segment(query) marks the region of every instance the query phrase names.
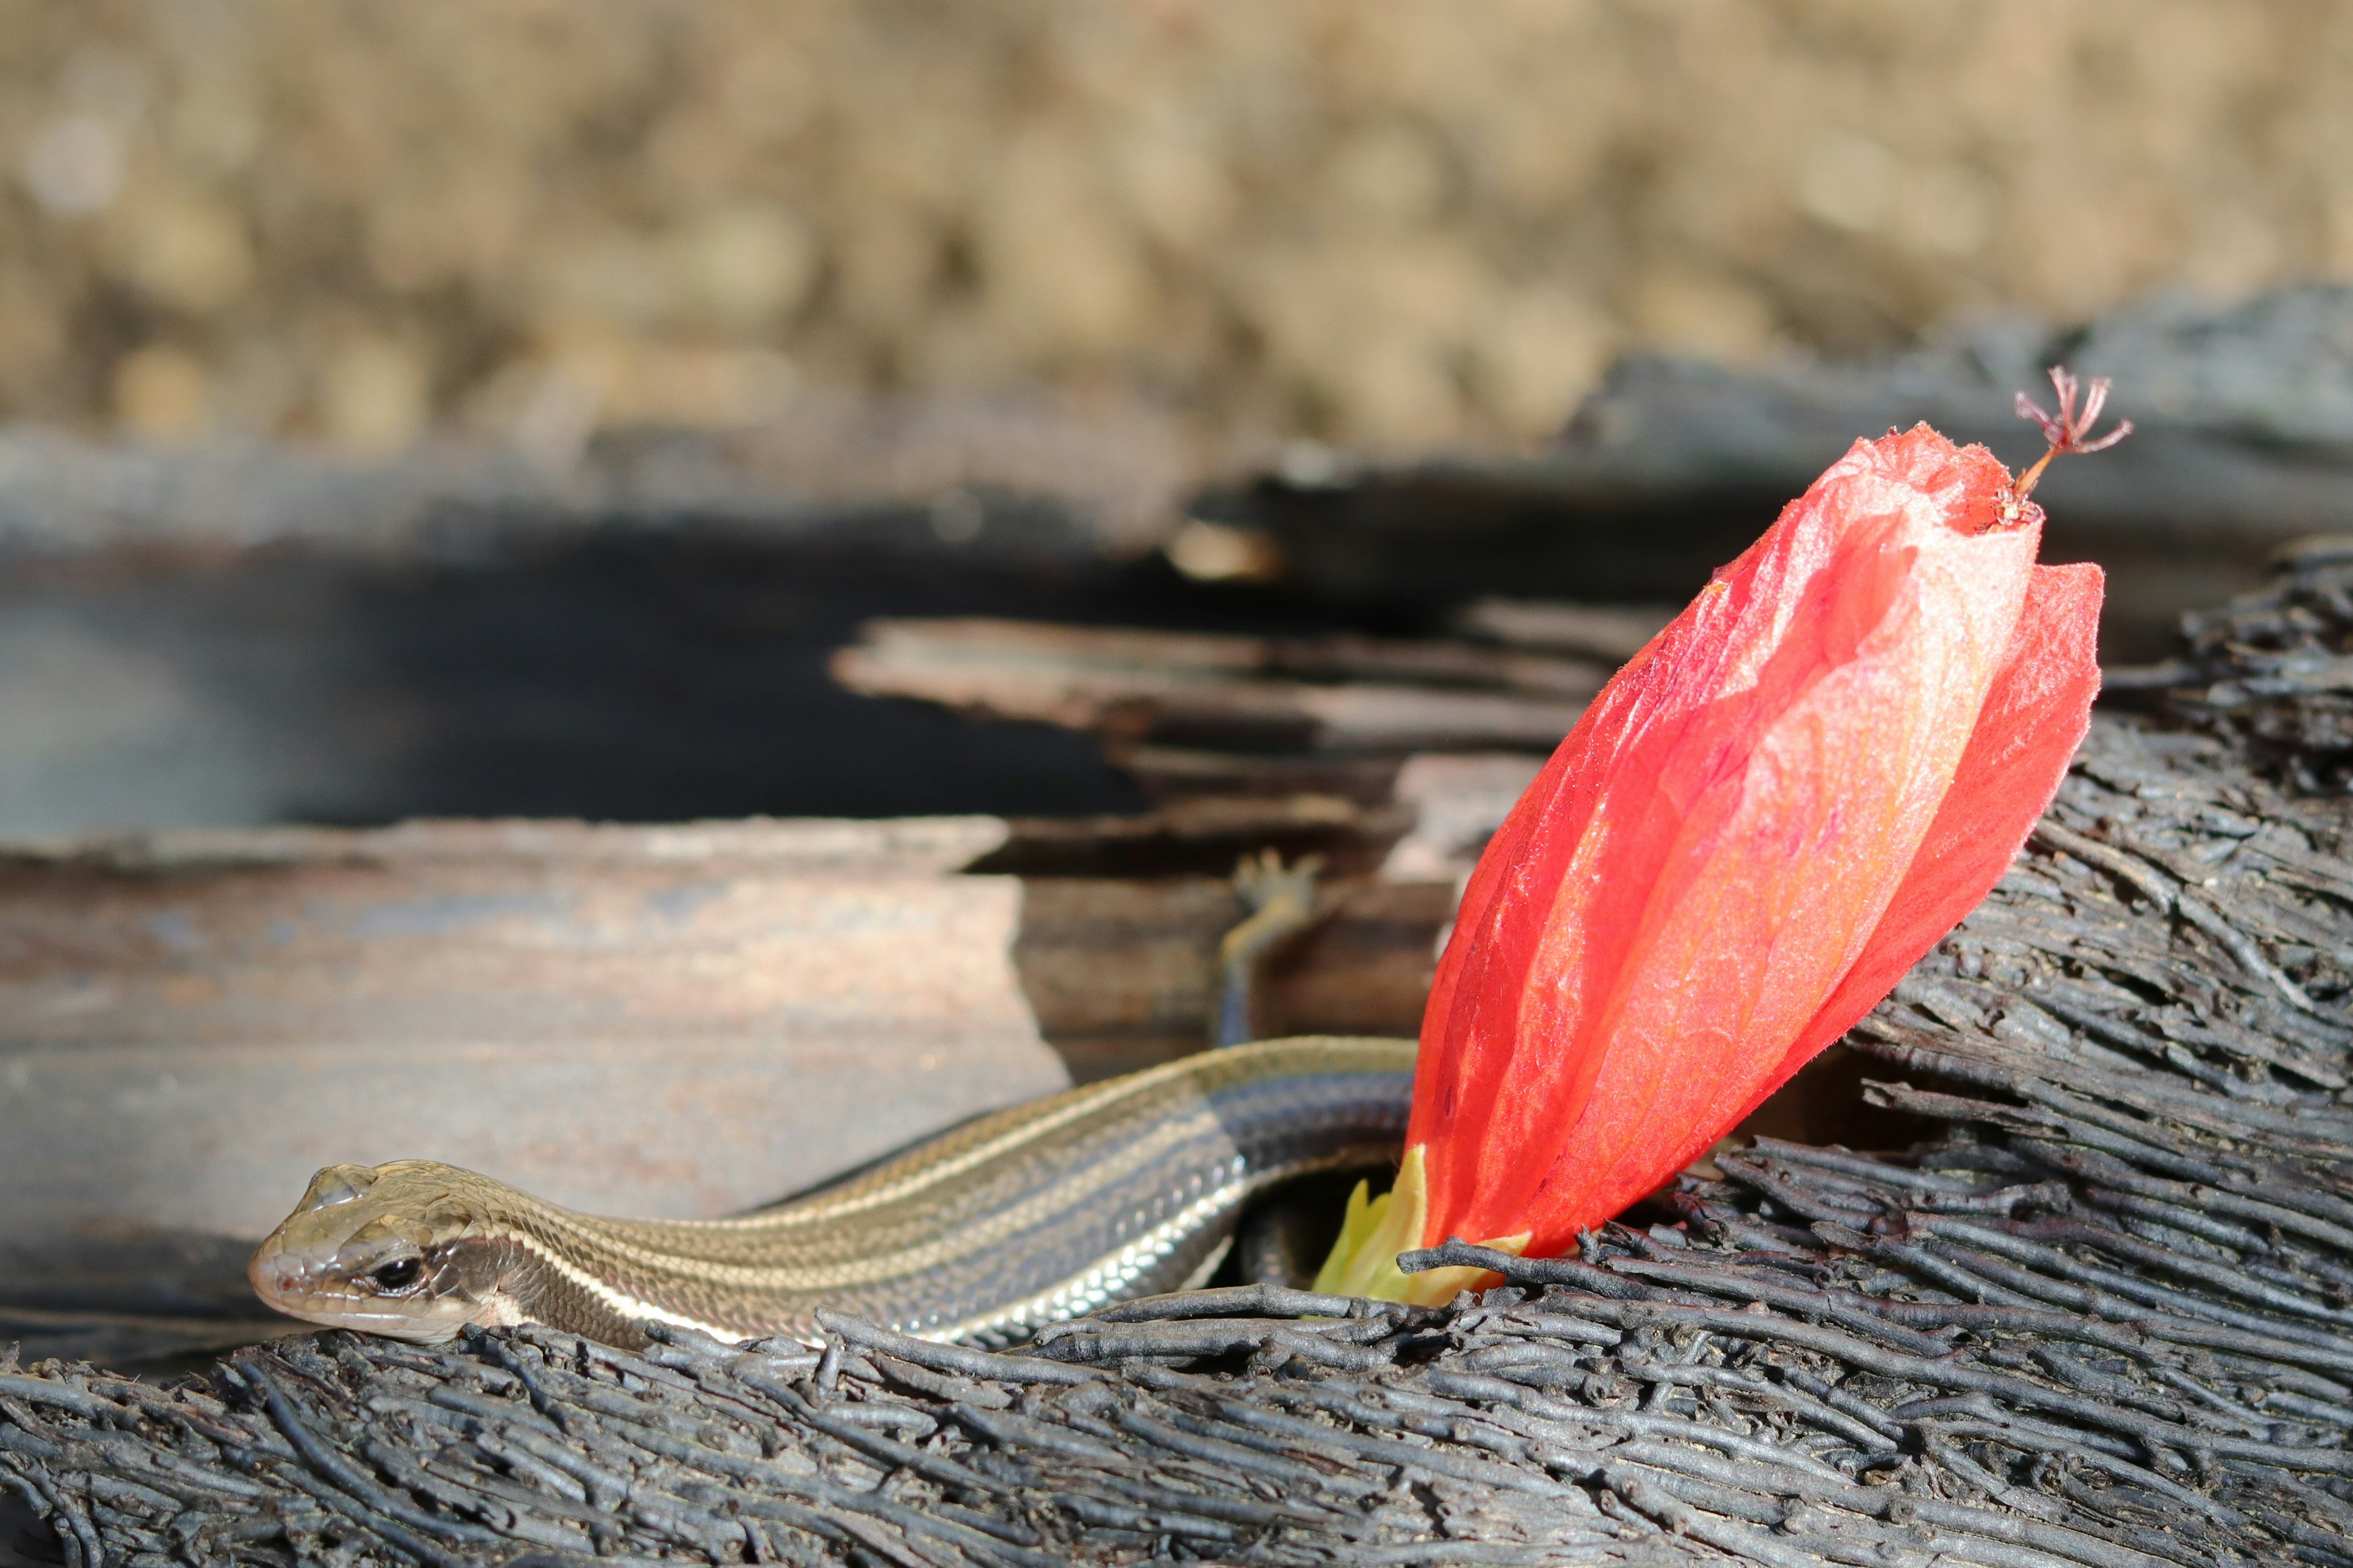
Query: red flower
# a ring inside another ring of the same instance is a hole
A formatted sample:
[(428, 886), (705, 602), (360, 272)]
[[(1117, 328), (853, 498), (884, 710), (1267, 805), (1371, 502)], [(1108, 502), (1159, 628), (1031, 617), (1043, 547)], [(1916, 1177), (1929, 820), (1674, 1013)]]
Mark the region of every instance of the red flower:
[[(1853, 447), (1605, 688), (1493, 838), (1469, 885), (1425, 1015), (1406, 1169), (1388, 1215), (1356, 1205), (1343, 1250), (1434, 1244), (1453, 1235), (1550, 1255), (1669, 1179), (1860, 1017), (1993, 886), (2050, 800), (2089, 721), (2101, 577), (2096, 566), (2035, 566), (2042, 516), (1984, 447), (1958, 448), (1926, 426)], [(1326, 1282), (1380, 1289), (1380, 1268), (1338, 1268)]]

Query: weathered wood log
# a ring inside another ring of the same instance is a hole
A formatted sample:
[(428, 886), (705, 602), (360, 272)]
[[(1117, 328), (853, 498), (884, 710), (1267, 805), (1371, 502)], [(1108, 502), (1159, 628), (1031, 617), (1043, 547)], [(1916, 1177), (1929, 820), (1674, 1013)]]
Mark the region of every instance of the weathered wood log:
[(1563, 1259), (1525, 1261), (1451, 1247), (1439, 1258), (1497, 1268), (1509, 1284), (1433, 1312), (1268, 1291), (1163, 1299), (1053, 1330), (1015, 1356), (940, 1348), (839, 1320), (822, 1351), (670, 1341), (637, 1358), (536, 1331), (474, 1335), (446, 1352), (308, 1335), (251, 1352), (172, 1390), (68, 1365), (0, 1370), (0, 1473), (64, 1561), (550, 1563), (607, 1559), (1018, 1564), (1169, 1558), (1256, 1563), (1756, 1562), (2121, 1568), (2353, 1560), (2353, 879), (2342, 800), (2297, 794), (2227, 740), (2105, 717), (2013, 873), (1852, 1037), (1887, 1078), (1873, 1097), (1930, 1134), (1902, 1153), (1767, 1142), (1731, 1150)]
[(2312, 794), (2344, 794), (2353, 784), (2353, 534), (2309, 539), (2281, 553), (2274, 580), (2263, 588), (2185, 617), (2188, 647), (2182, 657), (2130, 674), (2133, 687), (2163, 694), (2166, 707), (2176, 718), (2244, 742), (2259, 758)]

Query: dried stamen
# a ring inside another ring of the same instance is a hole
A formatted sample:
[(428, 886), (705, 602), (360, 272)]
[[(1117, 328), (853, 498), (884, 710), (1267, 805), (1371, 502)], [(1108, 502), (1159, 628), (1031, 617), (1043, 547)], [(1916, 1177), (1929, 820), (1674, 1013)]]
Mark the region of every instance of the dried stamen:
[(2093, 377), (2080, 414), (2074, 405), (2083, 385), (2074, 374), (2063, 366), (2052, 366), (2048, 373), (2057, 396), (2057, 415), (2048, 414), (2021, 391), (2015, 398), (2017, 415), (2036, 423), (2047, 442), (2046, 451), (2012, 486), (2012, 500), (2023, 504), (2052, 460), (2062, 454), (2089, 454), (2112, 447), (2134, 431), (2130, 419), (2120, 419), (2115, 428), (2103, 437), (2090, 438), (2110, 393), (2111, 382), (2107, 377)]

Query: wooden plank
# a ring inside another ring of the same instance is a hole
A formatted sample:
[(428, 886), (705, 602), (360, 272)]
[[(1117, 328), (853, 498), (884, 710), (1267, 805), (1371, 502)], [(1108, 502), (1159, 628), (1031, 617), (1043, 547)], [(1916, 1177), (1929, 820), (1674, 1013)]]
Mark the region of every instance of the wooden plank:
[(983, 619), (884, 620), (868, 623), (858, 644), (836, 654), (831, 667), (838, 680), (861, 694), (918, 699), (1000, 717), (1094, 731), (1126, 742), (1231, 750), (1388, 752), (1498, 747), (1548, 750), (1567, 731), (1609, 672), (1598, 662), (1453, 642), (1391, 642), (1356, 637), (1290, 639), (1078, 627)]
[(1413, 823), (1413, 812), (1385, 805), (1367, 806), (1332, 795), (1299, 795), (1280, 797), (1200, 796), (1179, 799), (1153, 813), (1074, 818), (1028, 818), (1010, 821), (1006, 843), (971, 865), (971, 870), (1041, 877), (1065, 876), (1147, 878), (1205, 873), (1225, 880), (1241, 857), (1271, 849), (1288, 861), (1316, 855), (1327, 873), (1345, 875), (1373, 871)]
[[(1035, 878), (1028, 882), (1016, 963), (1045, 1037), (1062, 1053), (1074, 1078), (1092, 1079), (1171, 1058), (1205, 1044), (1216, 1000), (1218, 941), (1244, 910), (1226, 880), (1205, 879), (1149, 882)], [(1330, 915), (1269, 963), (1263, 1011), (1267, 1032), (1415, 1035), (1434, 969), (1435, 940), (1452, 912), (1453, 889), (1442, 884), (1395, 885), (1365, 877), (1328, 884), (1323, 896)]]
[(1279, 797), (1307, 794), (1340, 797), (1366, 805), (1388, 804), (1404, 759), (1394, 755), (1255, 754), (1126, 742), (1110, 738), (1104, 747), (1106, 761), (1133, 776), (1150, 801), (1166, 803), (1207, 796)]
[[(1315, 832), (1357, 873), (1327, 886), (1334, 916), (1273, 965), (1267, 1013), (1282, 1029), (1411, 1034), (1451, 889), (1388, 886), (1370, 878), (1401, 820), (1314, 800), (1193, 803), (1172, 815), (1094, 824), (1008, 824), (993, 818), (617, 827), (565, 823), (431, 823), (375, 832), (272, 830), (164, 834), (0, 851), (0, 1301), (204, 1314), (239, 1308), (244, 1247), (283, 1215), (318, 1165), (421, 1155), (469, 1165), (590, 1211), (705, 1216), (767, 1201), (977, 1112), (1199, 1048), (1215, 1003), (1217, 941), (1245, 911), (1222, 870), (1242, 849)], [(1187, 875), (1026, 877), (966, 869), (1025, 854), (1034, 865), (1189, 870)]]
[(1017, 879), (946, 874), (1005, 838), (1001, 822), (923, 825), (759, 824), (678, 830), (450, 825), (353, 835), (227, 834), (153, 840), (131, 856), (103, 850), (18, 855), (0, 873), (0, 1232), (15, 1243), (134, 1227), (255, 1237), (281, 1216), (314, 1167), (426, 1155), (478, 1167), (577, 1207), (677, 1215), (711, 1215), (764, 1201), (972, 1114), (1061, 1087), (1069, 1075), (1040, 1036), (1011, 960), (1023, 899)]
[(1676, 616), (1677, 607), (1667, 605), (1596, 605), (1488, 596), (1473, 601), (1455, 617), (1458, 630), (1512, 647), (1587, 656), (1614, 667), (1633, 656)]

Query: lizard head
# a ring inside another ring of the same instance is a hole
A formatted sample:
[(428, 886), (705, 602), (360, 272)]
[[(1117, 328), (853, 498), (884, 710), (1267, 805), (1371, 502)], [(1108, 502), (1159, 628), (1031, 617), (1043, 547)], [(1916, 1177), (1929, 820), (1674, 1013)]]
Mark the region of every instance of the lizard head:
[(470, 1172), (432, 1162), (402, 1161), (374, 1167), (348, 1164), (327, 1167), (315, 1174), (298, 1208), (264, 1240), (248, 1265), (248, 1278), (262, 1300), (281, 1312), (311, 1322), (424, 1342), (448, 1342), (466, 1324), (491, 1326), (522, 1321), (508, 1285), (519, 1261), (514, 1243), (485, 1226), (498, 1185)]

